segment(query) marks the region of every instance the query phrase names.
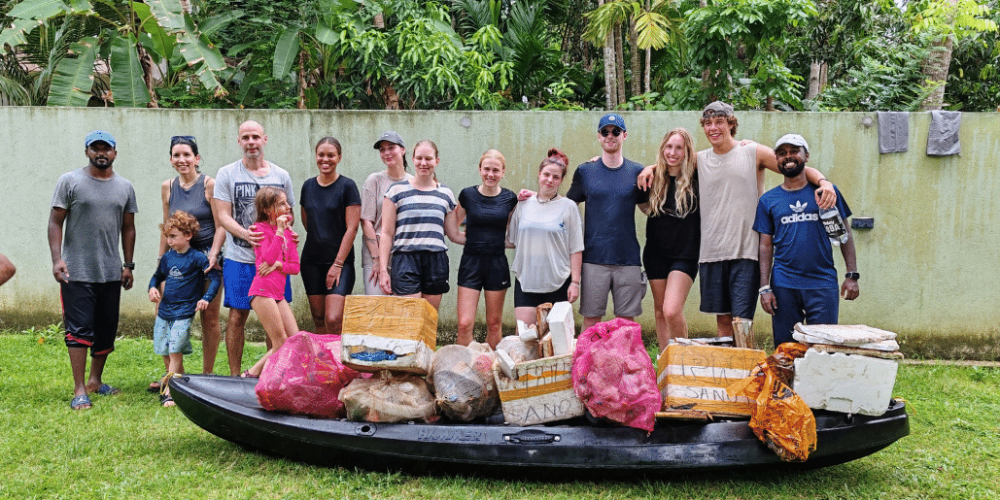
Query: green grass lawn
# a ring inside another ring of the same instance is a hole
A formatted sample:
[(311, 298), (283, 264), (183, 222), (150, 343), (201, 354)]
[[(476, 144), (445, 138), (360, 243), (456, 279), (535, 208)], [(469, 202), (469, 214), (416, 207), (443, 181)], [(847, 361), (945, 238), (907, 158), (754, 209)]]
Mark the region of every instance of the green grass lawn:
[[(975, 499), (997, 498), (1000, 487), (1000, 369), (984, 367), (926, 366), (901, 365), (895, 393), (911, 405), (911, 435), (873, 456), (838, 466), (796, 474), (741, 473), (687, 476), (659, 481), (587, 483), (543, 483), (462, 478), (428, 477), (323, 468), (270, 457), (237, 447), (194, 426), (175, 408), (161, 408), (145, 387), (163, 371), (149, 339), (121, 339), (109, 361), (104, 380), (124, 390), (119, 396), (92, 396), (94, 409), (74, 413), (67, 405), (73, 394), (67, 352), (56, 328), (41, 331), (3, 332), (0, 343), (0, 498), (123, 498), (298, 499), (327, 498), (482, 499), (486, 498), (577, 499), (701, 498), (710, 499), (785, 499), (926, 498)], [(248, 347), (244, 366), (264, 351), (260, 345)], [(186, 365), (201, 368), (200, 343)], [(217, 372), (224, 372), (225, 354), (218, 359)]]

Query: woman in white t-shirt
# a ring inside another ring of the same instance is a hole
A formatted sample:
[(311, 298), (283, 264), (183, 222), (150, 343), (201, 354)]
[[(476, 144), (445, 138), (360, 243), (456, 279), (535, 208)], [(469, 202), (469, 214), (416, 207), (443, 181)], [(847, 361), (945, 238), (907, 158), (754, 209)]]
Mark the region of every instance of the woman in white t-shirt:
[(365, 180), (362, 191), (361, 224), (363, 235), (362, 257), (363, 277), (366, 295), (383, 295), (379, 285), (379, 247), (382, 222), (382, 203), (389, 186), (397, 182), (410, 179), (412, 175), (406, 172), (408, 165), (405, 157), (406, 151), (403, 139), (394, 131), (385, 131), (374, 144), (374, 149), (378, 150), (380, 158), (387, 168), (369, 175)]
[(516, 276), (514, 288), (515, 318), (531, 325), (536, 323), (536, 306), (547, 302), (574, 301), (579, 297), (582, 256), (584, 244), (581, 218), (576, 203), (560, 195), (558, 191), (566, 174), (568, 160), (562, 152), (554, 148), (549, 150), (547, 158), (541, 162), (539, 169), (538, 190), (535, 195), (519, 203), (510, 220), (507, 239), (516, 249), (512, 268)]

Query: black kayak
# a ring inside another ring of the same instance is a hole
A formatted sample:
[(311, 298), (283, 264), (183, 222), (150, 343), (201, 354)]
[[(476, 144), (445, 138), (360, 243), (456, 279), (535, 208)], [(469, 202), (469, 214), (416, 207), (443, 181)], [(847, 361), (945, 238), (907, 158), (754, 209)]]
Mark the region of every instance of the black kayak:
[(171, 395), (182, 412), (197, 425), (223, 439), (273, 455), (326, 466), (356, 466), (371, 469), (483, 474), (511, 474), (561, 478), (569, 475), (588, 478), (609, 473), (643, 473), (652, 475), (743, 469), (794, 469), (823, 467), (846, 462), (875, 453), (910, 433), (904, 402), (894, 400), (884, 415), (876, 417), (816, 411), (818, 446), (805, 463), (784, 463), (753, 434), (746, 420), (703, 422), (658, 421), (652, 434), (634, 428), (595, 425), (582, 418), (551, 425), (520, 427), (497, 423), (401, 423), (395, 424), (354, 422), (343, 419), (321, 419), (270, 412), (261, 408), (254, 392), (256, 379), (212, 376), (187, 375), (170, 380)]

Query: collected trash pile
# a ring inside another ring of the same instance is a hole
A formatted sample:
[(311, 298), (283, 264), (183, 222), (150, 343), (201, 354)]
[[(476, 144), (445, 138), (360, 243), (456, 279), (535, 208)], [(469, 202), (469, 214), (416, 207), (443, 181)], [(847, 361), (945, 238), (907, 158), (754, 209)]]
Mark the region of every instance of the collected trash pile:
[(771, 357), (759, 350), (672, 342), (658, 357), (655, 369), (643, 344), (640, 325), (622, 318), (600, 323), (576, 336), (573, 308), (567, 301), (538, 307), (534, 326), (518, 321), (518, 334), (503, 338), (495, 351), (485, 344), (449, 345), (436, 350), (437, 311), (424, 299), (395, 297), (347, 296), (342, 336), (326, 336), (302, 332), (292, 337), (270, 358), (255, 389), (260, 403), (267, 410), (368, 422), (449, 421), (468, 422), (496, 415), (499, 407), (506, 423), (522, 426), (579, 418), (611, 422), (652, 432), (657, 419), (712, 420), (719, 418), (750, 419), (750, 428), (784, 460), (805, 460), (816, 445), (816, 424), (812, 409), (880, 416), (889, 406), (900, 354), (893, 333), (864, 326), (796, 325), (796, 343), (781, 344)]

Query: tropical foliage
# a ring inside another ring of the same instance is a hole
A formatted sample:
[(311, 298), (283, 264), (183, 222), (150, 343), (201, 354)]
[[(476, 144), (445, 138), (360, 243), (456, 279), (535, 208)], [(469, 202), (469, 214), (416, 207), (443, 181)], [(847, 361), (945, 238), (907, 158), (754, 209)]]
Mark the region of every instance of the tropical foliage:
[(26, 105), (350, 109), (699, 109), (710, 99), (725, 99), (742, 109), (827, 110), (996, 109), (1000, 101), (1000, 36), (997, 31), (998, 0), (603, 0), (146, 0), (0, 0), (0, 104)]

